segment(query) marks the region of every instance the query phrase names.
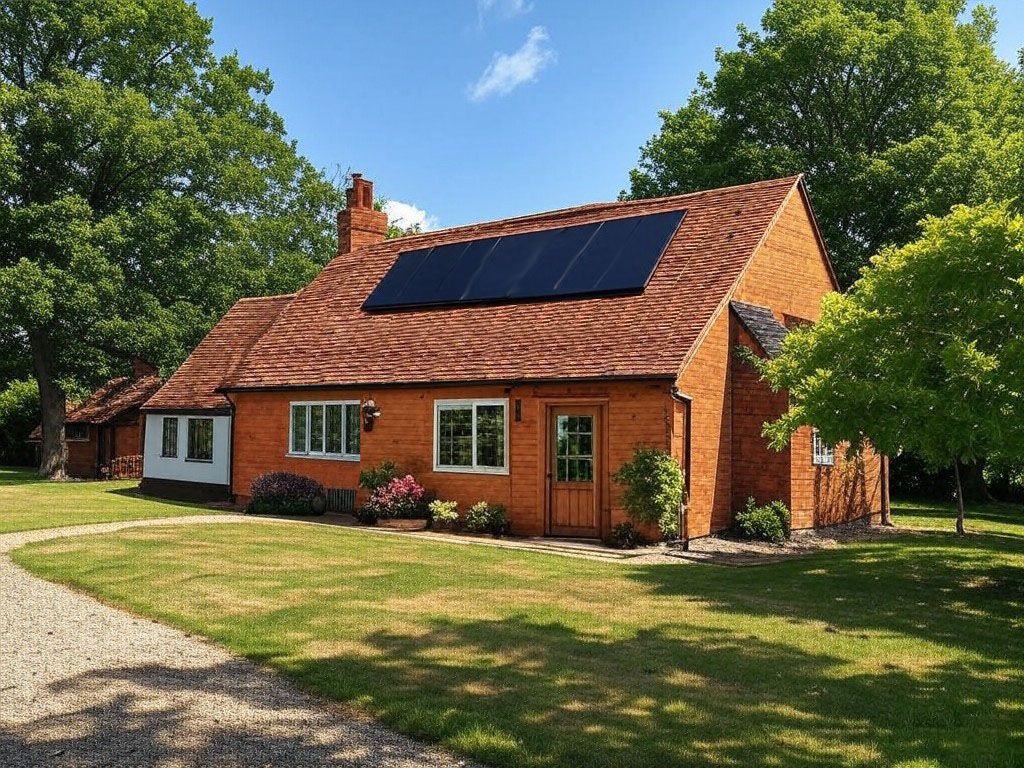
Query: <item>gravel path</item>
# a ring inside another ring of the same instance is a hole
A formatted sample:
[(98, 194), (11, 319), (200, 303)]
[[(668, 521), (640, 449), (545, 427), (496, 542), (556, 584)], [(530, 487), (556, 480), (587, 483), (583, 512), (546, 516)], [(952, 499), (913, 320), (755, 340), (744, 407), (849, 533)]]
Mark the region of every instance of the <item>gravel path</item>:
[(279, 676), (177, 630), (112, 609), (68, 589), (33, 577), (13, 564), (6, 553), (25, 543), (57, 537), (116, 531), (126, 527), (252, 521), (232, 514), (87, 525), (0, 535), (0, 767), (33, 766), (448, 766), (465, 764), (439, 750), (418, 743), (326, 701), (300, 691)]

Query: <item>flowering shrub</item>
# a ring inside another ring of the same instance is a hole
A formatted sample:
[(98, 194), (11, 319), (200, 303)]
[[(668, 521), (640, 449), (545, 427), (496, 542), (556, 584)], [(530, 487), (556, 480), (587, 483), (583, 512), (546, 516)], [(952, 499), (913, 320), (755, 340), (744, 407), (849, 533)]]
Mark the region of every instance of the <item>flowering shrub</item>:
[(416, 518), (425, 516), (425, 490), (412, 475), (397, 477), (375, 489), (364, 506), (366, 516), (372, 515), (378, 518)]
[(486, 502), (481, 501), (471, 507), (467, 512), (465, 516), (464, 526), (467, 531), (481, 533), (490, 533), (495, 536), (500, 536), (508, 531), (509, 525), (504, 506), (500, 505), (490, 505)]
[(287, 472), (270, 472), (258, 476), (251, 485), (249, 503), (246, 508), (247, 513), (258, 514), (307, 515), (324, 512), (323, 498), (325, 489), (319, 482), (307, 477)]
[(396, 465), (390, 461), (384, 461), (380, 465), (363, 470), (359, 474), (358, 485), (372, 494), (381, 487), (385, 485), (400, 474)]
[(459, 521), (459, 516), (456, 501), (450, 501), (435, 499), (428, 504), (428, 509), (433, 527), (440, 529), (452, 529), (456, 527)]

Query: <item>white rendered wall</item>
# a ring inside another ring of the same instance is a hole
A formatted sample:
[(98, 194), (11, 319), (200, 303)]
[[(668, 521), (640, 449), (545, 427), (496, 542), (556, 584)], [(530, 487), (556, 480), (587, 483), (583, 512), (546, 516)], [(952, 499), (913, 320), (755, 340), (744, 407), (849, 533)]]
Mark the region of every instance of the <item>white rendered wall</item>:
[[(231, 416), (213, 416), (213, 458), (212, 462), (190, 461), (185, 458), (187, 451), (188, 419), (193, 418), (211, 418), (179, 415), (146, 414), (143, 478), (150, 478), (225, 485), (229, 483)], [(161, 457), (163, 426), (163, 418), (178, 418), (178, 457)]]

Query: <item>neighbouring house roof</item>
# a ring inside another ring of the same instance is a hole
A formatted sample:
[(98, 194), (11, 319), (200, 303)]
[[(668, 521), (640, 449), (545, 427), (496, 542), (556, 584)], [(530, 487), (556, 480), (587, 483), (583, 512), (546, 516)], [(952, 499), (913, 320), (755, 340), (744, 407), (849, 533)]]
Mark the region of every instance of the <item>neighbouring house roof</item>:
[(228, 411), (231, 403), (217, 390), (231, 380), (253, 345), (292, 300), (296, 294), (241, 299), (235, 303), (164, 385), (144, 403), (143, 410), (151, 411), (201, 410)]
[(781, 350), (782, 344), (788, 333), (788, 329), (776, 319), (772, 311), (768, 308), (732, 300), (730, 306), (744, 327), (768, 356), (773, 357), (777, 356)]
[[(69, 409), (65, 417), (66, 423), (107, 424), (115, 421), (123, 415), (141, 407), (162, 385), (162, 381), (157, 374), (134, 377), (128, 376), (111, 379), (95, 391), (82, 403), (75, 408)], [(29, 440), (39, 440), (43, 437), (41, 424), (35, 428), (29, 436)]]
[[(674, 377), (706, 326), (719, 310), (786, 201), (798, 189), (803, 194), (801, 177), (791, 177), (665, 198), (597, 204), (394, 239), (336, 256), (294, 300), (285, 301), (230, 375), (204, 375), (203, 366), (185, 364), (147, 408), (167, 402), (166, 393), (186, 394), (195, 382), (175, 381), (196, 375), (202, 378), (194, 393), (204, 402), (214, 402), (210, 387), (218, 377), (224, 390), (341, 385), (646, 377)], [(361, 306), (401, 253), (445, 244), (545, 230), (667, 211), (686, 211), (642, 294), (367, 312)], [(231, 312), (194, 353), (193, 358), (208, 344), (219, 350)]]

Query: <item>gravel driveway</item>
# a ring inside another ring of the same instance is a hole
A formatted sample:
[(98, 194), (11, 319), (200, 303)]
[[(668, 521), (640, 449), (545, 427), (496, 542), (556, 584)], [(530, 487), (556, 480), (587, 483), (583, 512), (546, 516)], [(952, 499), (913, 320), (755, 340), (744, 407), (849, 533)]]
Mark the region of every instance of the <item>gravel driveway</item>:
[(6, 553), (24, 543), (63, 536), (107, 532), (138, 526), (243, 522), (249, 519), (231, 514), (90, 525), (0, 535), (0, 766), (312, 766), (335, 765), (382, 766), (444, 766), (465, 764), (440, 751), (416, 742), (297, 689), (281, 677), (175, 629), (110, 608), (66, 588), (35, 578), (13, 564)]

